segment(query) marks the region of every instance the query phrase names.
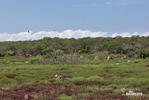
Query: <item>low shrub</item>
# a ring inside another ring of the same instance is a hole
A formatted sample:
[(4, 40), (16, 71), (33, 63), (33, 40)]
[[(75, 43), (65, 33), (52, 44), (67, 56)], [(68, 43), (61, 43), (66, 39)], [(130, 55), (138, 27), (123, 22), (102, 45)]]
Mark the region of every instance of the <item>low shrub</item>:
[(133, 61), (135, 62), (133, 63), (139, 63), (141, 61), (137, 59)]
[(41, 64), (43, 59), (42, 56), (35, 56), (37, 57), (30, 58), (29, 61), (30, 64)]

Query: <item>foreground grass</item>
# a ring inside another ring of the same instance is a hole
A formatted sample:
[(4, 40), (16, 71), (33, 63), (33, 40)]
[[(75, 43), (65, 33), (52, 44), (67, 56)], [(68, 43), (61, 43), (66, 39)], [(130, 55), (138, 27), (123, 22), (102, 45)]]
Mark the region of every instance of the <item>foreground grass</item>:
[[(8, 90), (12, 89), (21, 88), (29, 86), (36, 84), (43, 83), (47, 84), (53, 83), (57, 83), (62, 84), (62, 88), (64, 86), (76, 87), (77, 85), (88, 84), (92, 84), (90, 87), (90, 85), (86, 87), (86, 91), (90, 91), (82, 93), (82, 95), (88, 96), (90, 92), (92, 93), (96, 93), (104, 91), (112, 91), (117, 94), (121, 93), (121, 89), (123, 88), (134, 89), (139, 89), (140, 91), (144, 91), (146, 97), (149, 92), (149, 72), (149, 67), (145, 67), (148, 63), (149, 59), (130, 59), (130, 61), (128, 64), (128, 58), (127, 60), (119, 59), (113, 60), (109, 62), (103, 61), (99, 64), (67, 64), (47, 65), (36, 65), (26, 64), (26, 59), (20, 60), (19, 62), (16, 60), (10, 61), (7, 57), (8, 63), (1, 63), (0, 66), (0, 88), (4, 90)], [(63, 94), (58, 97), (59, 98), (63, 100), (66, 98), (70, 100), (76, 97), (74, 96), (67, 96)], [(54, 75), (59, 74), (60, 74), (66, 78), (60, 79), (55, 79)], [(0, 58), (1, 62), (5, 62), (3, 61), (7, 59), (6, 58)], [(77, 97), (81, 97), (81, 94), (78, 96)], [(103, 84), (100, 87), (99, 84)], [(98, 85), (95, 84), (98, 83)]]

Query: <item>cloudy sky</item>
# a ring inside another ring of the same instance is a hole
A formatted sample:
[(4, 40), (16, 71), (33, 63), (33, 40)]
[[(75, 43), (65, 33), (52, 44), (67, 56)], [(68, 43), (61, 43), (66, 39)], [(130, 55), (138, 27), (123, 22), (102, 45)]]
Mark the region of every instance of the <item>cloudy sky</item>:
[[(109, 37), (114, 37), (119, 35), (125, 37), (129, 37), (133, 35), (148, 36), (149, 34), (149, 0), (0, 0), (0, 41), (5, 41), (28, 40), (33, 40), (40, 39), (44, 37), (51, 37), (70, 38), (75, 37), (73, 38), (92, 37), (106, 37), (111, 36)], [(26, 32), (31, 29), (33, 31)]]

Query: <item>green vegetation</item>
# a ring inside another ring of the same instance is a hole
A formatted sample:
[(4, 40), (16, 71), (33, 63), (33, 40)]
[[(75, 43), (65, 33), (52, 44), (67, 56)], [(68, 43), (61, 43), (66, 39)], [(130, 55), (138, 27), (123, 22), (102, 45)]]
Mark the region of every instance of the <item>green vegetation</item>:
[(124, 54), (130, 56), (137, 56), (143, 58), (149, 57), (149, 51), (148, 53), (149, 43), (149, 39), (148, 37), (144, 37), (134, 36), (130, 38), (126, 37), (126, 38), (119, 37), (113, 38), (101, 38), (103, 37), (95, 38), (91, 38), (73, 39), (69, 39), (51, 38), (45, 38), (40, 40), (32, 41), (27, 41), (9, 42), (0, 42), (0, 57), (8, 56), (12, 56), (16, 55), (17, 56), (24, 56), (28, 57), (33, 56), (44, 55), (45, 58), (48, 58), (55, 57), (59, 51), (60, 55), (68, 54), (72, 54), (76, 53), (81, 54), (91, 54), (97, 52), (101, 52), (106, 51), (111, 54)]
[[(95, 94), (108, 91), (112, 91), (114, 95), (115, 94), (122, 94), (121, 89), (124, 88), (132, 89), (136, 89), (136, 88), (141, 91), (145, 91), (147, 92), (143, 92), (146, 97), (149, 92), (149, 86), (148, 88), (149, 80), (148, 78), (149, 74), (149, 67), (145, 67), (148, 63), (149, 59), (138, 59), (134, 58), (124, 59), (119, 59), (122, 57), (115, 59), (114, 59), (109, 62), (105, 61), (104, 59), (101, 63), (98, 59), (95, 63), (91, 63), (68, 64), (43, 64), (35, 63), (37, 58), (40, 59), (42, 57), (39, 56), (35, 57), (28, 58), (20, 57), (8, 57), (0, 58), (1, 63), (0, 64), (0, 88), (3, 90), (10, 90), (18, 88), (19, 89), (26, 87), (29, 87), (36, 84), (61, 84), (62, 88), (58, 88), (57, 92), (51, 92), (54, 93), (52, 97), (55, 98), (56, 94), (60, 100), (67, 100), (65, 99), (72, 100), (76, 99), (83, 100), (80, 98), (87, 98), (91, 96), (95, 97), (96, 99), (96, 96), (92, 96)], [(31, 97), (38, 98), (48, 98), (48, 95), (42, 94), (35, 94)], [(62, 78), (55, 78), (56, 73), (62, 75)], [(46, 85), (41, 87), (39, 87), (44, 89), (48, 88)], [(78, 94), (73, 94), (73, 91), (78, 91)], [(91, 57), (91, 59), (93, 54), (89, 54), (88, 57)], [(62, 94), (58, 92), (58, 91), (62, 91)], [(72, 94), (67, 93), (68, 90)], [(129, 59), (131, 62), (127, 63)], [(16, 64), (16, 63), (20, 62), (22, 63)], [(26, 63), (28, 61), (31, 63)], [(100, 62), (97, 64), (98, 60)], [(82, 95), (80, 94), (85, 94), (87, 95)], [(119, 65), (116, 64), (119, 63)], [(88, 61), (91, 62), (93, 61)], [(78, 89), (75, 88), (80, 88)]]
[(58, 98), (61, 100), (73, 100), (71, 96), (68, 96), (62, 95)]
[[(149, 44), (148, 45), (149, 39), (148, 37), (139, 37), (125, 38), (118, 37), (114, 38), (94, 38), (72, 39), (46, 38), (41, 40), (33, 41), (4, 42), (0, 42), (0, 99), (8, 99), (17, 98), (17, 100), (22, 100), (25, 94), (30, 97), (36, 100), (49, 100), (53, 99), (64, 100), (95, 100), (99, 98), (102, 100), (113, 100), (117, 99), (128, 100), (133, 97), (123, 96), (121, 89), (123, 88), (135, 90), (143, 93), (143, 96), (135, 97), (135, 99), (144, 100), (144, 98), (147, 100), (149, 99), (149, 77), (149, 58), (149, 54), (148, 50)], [(112, 58), (108, 61), (106, 60), (109, 55)]]

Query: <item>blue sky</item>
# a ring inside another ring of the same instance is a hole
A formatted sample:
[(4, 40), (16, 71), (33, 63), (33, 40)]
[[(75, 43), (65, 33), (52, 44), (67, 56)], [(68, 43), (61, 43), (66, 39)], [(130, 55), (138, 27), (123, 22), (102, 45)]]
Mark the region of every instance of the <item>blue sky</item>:
[(110, 34), (116, 33), (129, 32), (131, 33), (136, 32), (140, 33), (149, 32), (149, 0), (0, 0), (0, 33), (9, 33), (9, 34), (27, 31), (27, 30), (31, 30), (35, 32), (44, 31), (50, 31), (55, 30), (59, 32), (66, 30), (88, 30), (96, 32), (100, 31), (104, 32), (108, 32)]

